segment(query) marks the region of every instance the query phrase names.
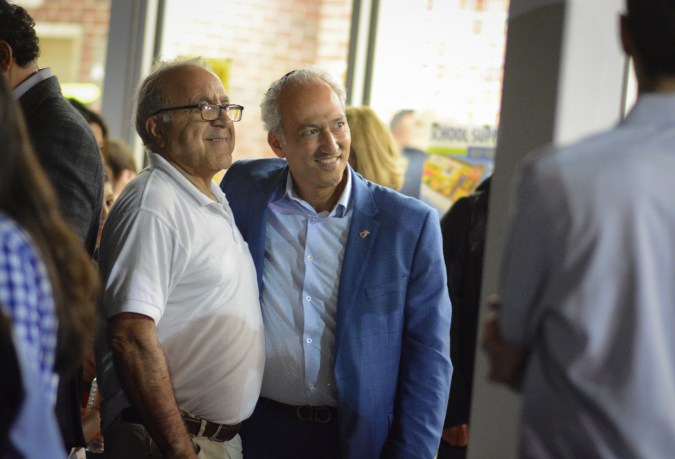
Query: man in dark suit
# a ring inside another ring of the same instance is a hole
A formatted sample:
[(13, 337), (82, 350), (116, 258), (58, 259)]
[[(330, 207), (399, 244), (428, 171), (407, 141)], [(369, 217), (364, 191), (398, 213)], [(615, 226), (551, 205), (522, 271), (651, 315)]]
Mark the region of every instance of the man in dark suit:
[[(93, 254), (103, 202), (103, 167), (101, 154), (91, 130), (83, 118), (62, 95), (58, 81), (48, 68), (39, 69), (37, 63), (39, 48), (33, 20), (23, 8), (0, 0), (0, 73), (9, 83), (22, 109), (34, 149), (58, 196), (62, 214), (79, 236), (89, 252)], [(79, 376), (69, 378), (61, 378), (57, 399), (57, 415), (67, 448), (84, 444), (80, 420)]]
[(491, 176), (482, 182), (475, 192), (456, 201), (441, 220), (441, 229), (443, 240), (444, 257), (447, 273), (447, 282), (452, 304), (451, 349), (451, 359), (453, 363), (453, 372), (450, 395), (443, 433), (443, 441), (438, 455), (438, 459), (462, 459), (466, 457), (468, 443), (469, 423), (474, 370), (478, 316), (480, 301), (487, 216)]
[(256, 265), (266, 337), (266, 359), (261, 396), (253, 415), (242, 427), (243, 454), (248, 458), (404, 458), (433, 459), (439, 446), (452, 370), (449, 355), (450, 302), (447, 291), (438, 212), (418, 201), (362, 179), (348, 165), (351, 138), (344, 110), (345, 90), (326, 73), (301, 68), (274, 82), (261, 104), (270, 146), (279, 158), (236, 162), (231, 166), (221, 184)]

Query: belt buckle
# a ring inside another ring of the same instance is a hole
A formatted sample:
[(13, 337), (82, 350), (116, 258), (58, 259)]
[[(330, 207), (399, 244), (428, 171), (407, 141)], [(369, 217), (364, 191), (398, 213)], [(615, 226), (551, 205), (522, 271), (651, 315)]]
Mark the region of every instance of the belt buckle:
[(207, 438), (212, 441), (222, 442), (224, 441), (219, 438), (219, 435), (223, 429), (224, 426), (222, 425), (218, 425), (218, 426), (213, 434)]
[[(313, 410), (311, 406), (302, 405), (296, 407), (296, 415), (298, 419), (304, 422), (307, 422), (312, 421), (313, 415)], [(308, 413), (304, 414), (305, 411), (308, 411)]]
[(319, 406), (314, 408), (313, 418), (314, 422), (325, 424), (330, 422), (332, 418), (332, 413), (330, 408), (323, 406)]
[(296, 406), (296, 417), (300, 420), (304, 422), (313, 422), (318, 423), (325, 424), (331, 421), (332, 417), (332, 412), (328, 407), (320, 406)]

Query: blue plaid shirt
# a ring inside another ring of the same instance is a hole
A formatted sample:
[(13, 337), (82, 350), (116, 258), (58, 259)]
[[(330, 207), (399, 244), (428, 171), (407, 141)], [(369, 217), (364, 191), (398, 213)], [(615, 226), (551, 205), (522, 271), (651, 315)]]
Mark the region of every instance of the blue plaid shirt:
[(24, 343), (31, 359), (38, 367), (45, 393), (52, 404), (55, 402), (58, 379), (53, 370), (57, 338), (57, 321), (51, 286), (47, 271), (27, 233), (20, 228), (17, 223), (5, 214), (0, 211), (0, 305), (11, 320), (16, 337)]

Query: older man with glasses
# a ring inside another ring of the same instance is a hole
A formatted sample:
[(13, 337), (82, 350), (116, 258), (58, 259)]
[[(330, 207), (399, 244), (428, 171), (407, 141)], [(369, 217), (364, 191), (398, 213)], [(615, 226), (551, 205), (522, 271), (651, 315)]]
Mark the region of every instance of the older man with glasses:
[(239, 424), (251, 414), (258, 398), (264, 362), (264, 340), (255, 268), (246, 245), (234, 223), (229, 203), (211, 177), (231, 164), (235, 138), (234, 122), (241, 120), (243, 106), (230, 103), (219, 78), (199, 60), (165, 62), (143, 81), (139, 91), (135, 127), (149, 151), (150, 165), (126, 186), (110, 213), (103, 232), (99, 262), (105, 286), (103, 308), (108, 324), (97, 340), (97, 364), (103, 397), (102, 422), (107, 458), (154, 457), (198, 457), (219, 458), (242, 458)]

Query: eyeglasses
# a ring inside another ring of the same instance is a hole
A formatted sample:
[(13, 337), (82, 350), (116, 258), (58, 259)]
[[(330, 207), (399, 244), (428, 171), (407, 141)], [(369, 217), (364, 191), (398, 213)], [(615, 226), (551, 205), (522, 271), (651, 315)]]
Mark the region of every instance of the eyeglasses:
[(215, 104), (204, 103), (200, 104), (197, 104), (166, 108), (158, 110), (150, 115), (151, 117), (163, 112), (187, 109), (199, 109), (202, 120), (207, 121), (214, 121), (219, 119), (222, 110), (224, 110), (227, 116), (231, 121), (236, 122), (241, 120), (244, 107), (236, 104), (223, 104), (225, 105)]

